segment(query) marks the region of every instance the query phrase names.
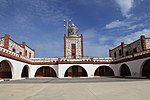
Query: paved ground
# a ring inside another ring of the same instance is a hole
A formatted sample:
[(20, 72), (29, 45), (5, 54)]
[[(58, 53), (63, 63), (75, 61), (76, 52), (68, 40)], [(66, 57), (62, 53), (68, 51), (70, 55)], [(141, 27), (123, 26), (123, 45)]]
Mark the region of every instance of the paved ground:
[(112, 78), (107, 78), (103, 77), (101, 78), (77, 78), (67, 79), (47, 78), (42, 78), (30, 79), (20, 80), (10, 81), (0, 82), (0, 100), (149, 100), (150, 98), (150, 80), (144, 79), (132, 79)]

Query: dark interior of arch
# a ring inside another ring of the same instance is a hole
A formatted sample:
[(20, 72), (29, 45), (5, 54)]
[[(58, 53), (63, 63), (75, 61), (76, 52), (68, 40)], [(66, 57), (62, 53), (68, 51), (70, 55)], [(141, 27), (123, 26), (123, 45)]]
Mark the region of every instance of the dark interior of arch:
[(131, 73), (129, 68), (126, 64), (122, 64), (124, 65), (121, 65), (120, 74), (120, 76), (131, 76)]
[(146, 61), (143, 66), (142, 71), (142, 76), (150, 77), (150, 59)]
[(69, 67), (66, 71), (64, 76), (67, 77), (87, 77), (88, 76), (86, 71), (83, 67), (79, 66), (73, 66)]
[(112, 69), (108, 66), (101, 66), (97, 68), (94, 74), (94, 76), (114, 76), (114, 73)]
[(42, 66), (44, 67), (40, 67), (36, 72), (35, 77), (56, 77), (56, 73), (53, 68), (46, 66)]
[(25, 65), (22, 71), (21, 77), (23, 77), (28, 78), (29, 76), (29, 70), (27, 65)]
[(12, 75), (11, 66), (8, 61), (4, 60), (5, 61), (1, 61), (0, 64), (0, 78), (12, 78)]

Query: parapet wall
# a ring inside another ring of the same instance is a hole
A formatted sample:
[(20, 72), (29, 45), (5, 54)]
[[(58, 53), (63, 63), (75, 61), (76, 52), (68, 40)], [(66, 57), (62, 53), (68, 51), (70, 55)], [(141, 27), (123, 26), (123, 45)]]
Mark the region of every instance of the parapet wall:
[(5, 34), (5, 36), (4, 37), (0, 37), (0, 47), (4, 48), (13, 52), (20, 55), (20, 56), (24, 56), (28, 58), (34, 58), (35, 54), (35, 50), (26, 45), (25, 41), (24, 43), (23, 41), (22, 44), (19, 44), (12, 39), (10, 38), (9, 34)]

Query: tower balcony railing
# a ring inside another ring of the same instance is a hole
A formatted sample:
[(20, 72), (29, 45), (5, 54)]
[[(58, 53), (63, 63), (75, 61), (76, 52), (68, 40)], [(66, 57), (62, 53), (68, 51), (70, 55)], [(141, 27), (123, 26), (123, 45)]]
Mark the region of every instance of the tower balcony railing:
[(32, 62), (34, 61), (30, 58), (28, 58), (24, 56), (20, 55), (20, 58), (25, 60), (28, 61)]
[(59, 61), (61, 62), (65, 62), (63, 63), (68, 62), (79, 62), (82, 63), (80, 62), (87, 63), (98, 63), (105, 62), (109, 63), (113, 61), (113, 59), (111, 58), (92, 58), (86, 57), (84, 58), (78, 58), (74, 59), (70, 58), (60, 58)]
[(57, 62), (58, 60), (58, 58), (31, 58), (33, 62)]
[(118, 61), (131, 58), (134, 56), (130, 55), (127, 55), (129, 56), (122, 57), (117, 59), (113, 59), (113, 61)]
[(76, 62), (91, 62), (92, 61), (91, 58), (75, 58), (77, 59), (69, 58), (59, 58), (59, 61), (60, 63), (69, 62), (69, 63), (73, 62), (71, 63)]
[(93, 62), (112, 62), (114, 60), (111, 58), (92, 58), (93, 60)]

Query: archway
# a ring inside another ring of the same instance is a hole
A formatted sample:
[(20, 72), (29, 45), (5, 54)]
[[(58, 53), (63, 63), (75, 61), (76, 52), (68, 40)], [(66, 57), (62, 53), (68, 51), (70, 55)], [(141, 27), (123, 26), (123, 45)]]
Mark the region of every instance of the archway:
[(120, 68), (120, 76), (131, 76), (131, 73), (129, 68), (126, 64), (122, 64)]
[(64, 77), (87, 77), (88, 76), (86, 71), (83, 67), (76, 65), (74, 66), (72, 66), (67, 69), (65, 73)]
[(6, 60), (4, 60), (0, 62), (0, 78), (12, 78), (12, 70), (11, 67), (12, 69), (12, 64), (8, 61)]
[(150, 59), (149, 59), (145, 61), (142, 67), (142, 76), (150, 77)]
[(94, 76), (114, 76), (114, 73), (112, 69), (108, 66), (101, 66), (97, 68), (94, 74)]
[(29, 78), (27, 77), (29, 77), (29, 66), (27, 65), (25, 65), (22, 71), (21, 77)]
[(56, 77), (56, 73), (54, 69), (48, 66), (44, 66), (42, 67), (41, 67), (36, 71), (35, 76), (36, 77)]

